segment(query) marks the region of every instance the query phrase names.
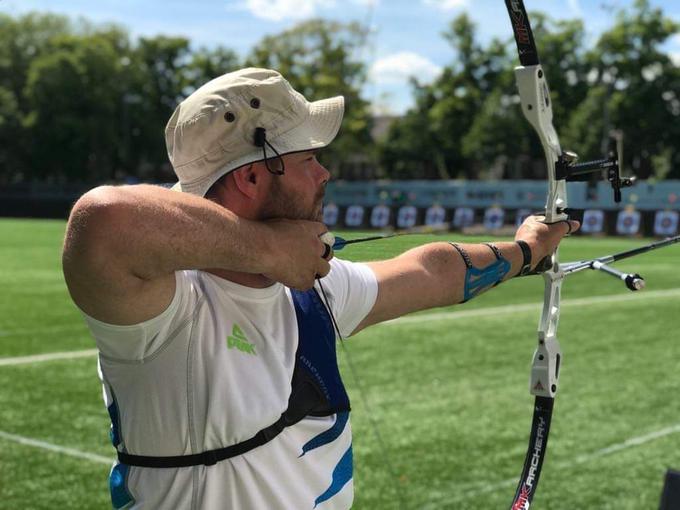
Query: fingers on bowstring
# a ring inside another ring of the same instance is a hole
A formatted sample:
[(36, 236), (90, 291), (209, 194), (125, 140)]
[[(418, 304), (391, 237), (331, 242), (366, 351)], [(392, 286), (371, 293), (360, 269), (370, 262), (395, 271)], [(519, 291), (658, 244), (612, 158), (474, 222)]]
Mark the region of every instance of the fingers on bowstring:
[(319, 235), (319, 239), (321, 240), (324, 245), (324, 251), (320, 258), (328, 260), (332, 257), (332, 253), (333, 247), (335, 243), (335, 237), (330, 231), (325, 231)]

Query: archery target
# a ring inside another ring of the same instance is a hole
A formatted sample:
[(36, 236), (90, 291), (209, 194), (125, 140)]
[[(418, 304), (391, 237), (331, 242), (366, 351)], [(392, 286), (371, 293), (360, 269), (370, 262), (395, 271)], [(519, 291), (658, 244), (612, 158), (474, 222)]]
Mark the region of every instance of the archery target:
[(483, 222), (485, 228), (489, 230), (496, 230), (502, 227), (504, 222), (505, 212), (503, 209), (496, 207), (493, 207), (486, 209)]
[(364, 216), (364, 207), (357, 205), (352, 205), (347, 208), (345, 218), (345, 222), (346, 226), (353, 227), (357, 227), (362, 225)]
[(461, 229), (473, 225), (474, 221), (474, 212), (472, 208), (466, 207), (460, 207), (455, 210), (453, 222), (454, 227)]
[(427, 209), (425, 217), (425, 224), (429, 226), (430, 225), (435, 225), (443, 223), (445, 219), (446, 212), (444, 208), (438, 205), (433, 205)]
[(654, 227), (654, 234), (660, 236), (667, 236), (676, 235), (678, 228), (679, 213), (676, 211), (657, 211), (655, 216)]
[(640, 225), (640, 212), (632, 210), (630, 211), (625, 210), (619, 212), (616, 227), (616, 233), (624, 235), (633, 235), (638, 233)]
[(337, 223), (339, 212), (337, 205), (331, 203), (324, 206), (323, 211), (323, 223), (329, 226), (335, 226)]
[(589, 209), (584, 211), (584, 214), (581, 228), (581, 232), (587, 234), (597, 234), (602, 232), (604, 227), (604, 212), (600, 210)]
[(398, 228), (411, 228), (415, 226), (417, 217), (417, 211), (415, 207), (411, 205), (407, 205), (401, 207), (398, 212), (397, 220), (397, 224)]
[(532, 211), (528, 209), (519, 209), (516, 213), (515, 222), (515, 226), (517, 227), (521, 226), (525, 219), (532, 214)]
[(380, 204), (376, 206), (372, 209), (370, 221), (371, 226), (375, 228), (382, 228), (386, 227), (389, 223), (390, 217), (390, 209), (385, 205)]

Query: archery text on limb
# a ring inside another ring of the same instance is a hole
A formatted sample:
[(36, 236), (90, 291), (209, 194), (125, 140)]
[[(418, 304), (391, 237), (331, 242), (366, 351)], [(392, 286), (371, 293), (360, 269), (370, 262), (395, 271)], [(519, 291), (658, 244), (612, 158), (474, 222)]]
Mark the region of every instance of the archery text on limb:
[[(354, 333), (368, 326), (420, 310), (456, 304), (466, 300), (466, 289), (471, 292), (467, 299), (475, 296), (499, 283), (519, 274), (524, 260), (521, 248), (514, 242), (503, 242), (491, 243), (498, 252), (484, 244), (456, 243), (457, 248), (446, 242), (436, 242), (412, 249), (393, 259), (368, 263), (378, 279), (378, 297), (372, 310), (356, 329)], [(525, 241), (530, 246), (532, 254), (532, 267), (555, 250), (561, 239), (569, 230), (574, 231), (580, 226), (576, 221), (570, 222), (570, 227), (564, 222), (548, 225), (540, 222), (534, 217), (529, 217), (517, 232), (516, 239)], [(477, 279), (482, 278), (486, 284), (475, 285), (474, 277), (470, 280), (469, 266), (475, 268)], [(506, 263), (499, 259), (498, 254)]]
[(86, 193), (73, 207), (67, 228), (63, 254), (63, 266), (67, 284), (74, 302), (87, 314), (102, 321), (115, 324), (135, 324), (156, 316), (170, 304), (175, 292), (175, 271), (185, 269), (215, 269), (246, 273), (283, 283), (290, 287), (301, 289), (311, 288), (317, 275), (326, 275), (330, 269), (329, 263), (321, 257), (326, 248), (318, 236), (327, 230), (322, 223), (300, 220), (253, 221), (240, 217), (221, 206), (207, 199), (151, 185), (117, 186), (103, 186)]

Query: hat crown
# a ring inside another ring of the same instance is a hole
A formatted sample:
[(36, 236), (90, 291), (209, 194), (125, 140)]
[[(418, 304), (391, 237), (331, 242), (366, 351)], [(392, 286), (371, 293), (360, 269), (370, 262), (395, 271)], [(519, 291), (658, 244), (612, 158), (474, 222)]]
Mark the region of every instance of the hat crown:
[(191, 182), (201, 178), (205, 173), (206, 167), (217, 161), (235, 160), (254, 151), (253, 139), (255, 127), (265, 127), (270, 139), (301, 124), (307, 116), (310, 103), (299, 93), (276, 71), (257, 68), (247, 68), (234, 72), (225, 74), (206, 83), (180, 103), (166, 127), (166, 142), (169, 158), (181, 182)]

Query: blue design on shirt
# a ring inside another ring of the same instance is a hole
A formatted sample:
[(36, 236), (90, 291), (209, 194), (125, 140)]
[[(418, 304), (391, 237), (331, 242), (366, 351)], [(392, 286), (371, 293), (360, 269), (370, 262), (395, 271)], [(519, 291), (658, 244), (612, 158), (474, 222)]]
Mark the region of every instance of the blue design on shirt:
[(311, 439), (303, 447), (301, 457), (307, 453), (307, 452), (335, 441), (342, 433), (349, 418), (349, 412), (341, 412), (337, 413), (335, 422), (332, 427)]
[(130, 466), (118, 463), (112, 469), (109, 478), (109, 485), (112, 504), (114, 509), (122, 509), (128, 507), (134, 500), (127, 487), (127, 479)]
[(332, 482), (328, 489), (315, 500), (315, 508), (321, 503), (331, 498), (341, 491), (344, 486), (352, 479), (353, 463), (352, 445), (348, 449), (337, 464), (333, 471)]

